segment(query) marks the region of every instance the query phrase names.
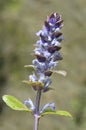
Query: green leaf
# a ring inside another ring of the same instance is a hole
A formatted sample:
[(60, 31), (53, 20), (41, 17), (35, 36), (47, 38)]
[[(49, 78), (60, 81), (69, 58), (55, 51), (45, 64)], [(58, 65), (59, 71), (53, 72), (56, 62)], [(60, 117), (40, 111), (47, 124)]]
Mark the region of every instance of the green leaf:
[(25, 65), (24, 67), (27, 69), (32, 70), (30, 71), (35, 71), (35, 69), (34, 65)]
[(52, 72), (65, 76), (67, 75), (67, 72), (63, 70), (55, 70)]
[(23, 80), (22, 82), (28, 85), (30, 85), (30, 86), (35, 88), (36, 89), (43, 89), (44, 85), (45, 84), (37, 81), (33, 82), (31, 81)]
[(63, 116), (72, 117), (72, 116), (69, 112), (61, 110), (56, 110), (56, 111), (50, 109), (46, 110), (43, 114), (42, 112), (41, 116), (48, 115), (52, 114), (55, 115)]
[(9, 95), (4, 95), (2, 98), (5, 103), (11, 108), (14, 110), (24, 111), (28, 111), (31, 112), (31, 110), (27, 108), (24, 104), (13, 96)]

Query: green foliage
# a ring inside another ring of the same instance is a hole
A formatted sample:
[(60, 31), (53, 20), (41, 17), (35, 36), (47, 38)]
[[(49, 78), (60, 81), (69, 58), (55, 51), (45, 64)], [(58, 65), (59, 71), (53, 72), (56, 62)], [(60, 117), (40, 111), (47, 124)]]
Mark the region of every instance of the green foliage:
[(44, 86), (44, 84), (40, 82), (35, 82), (24, 80), (23, 79), (23, 83), (27, 84), (27, 85), (31, 86), (35, 89), (42, 89)]
[(62, 116), (72, 117), (72, 116), (69, 112), (61, 110), (56, 110), (56, 111), (49, 109), (47, 110), (43, 113), (42, 114), (41, 116), (48, 115), (52, 115), (50, 114)]
[(3, 98), (3, 100), (11, 109), (16, 110), (23, 111), (27, 111), (31, 112), (31, 110), (27, 108), (24, 104), (13, 96), (9, 95), (4, 95)]

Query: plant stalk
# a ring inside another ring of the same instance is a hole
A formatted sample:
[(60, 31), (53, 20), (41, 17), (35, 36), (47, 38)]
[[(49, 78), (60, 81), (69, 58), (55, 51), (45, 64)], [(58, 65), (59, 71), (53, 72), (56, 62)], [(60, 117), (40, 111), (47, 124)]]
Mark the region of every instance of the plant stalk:
[(41, 90), (39, 90), (37, 91), (36, 100), (36, 105), (35, 103), (36, 109), (34, 115), (35, 121), (34, 130), (38, 130), (39, 121), (40, 115), (40, 104), (41, 94)]
[(39, 120), (39, 116), (37, 115), (34, 116), (35, 119), (34, 130), (38, 130)]

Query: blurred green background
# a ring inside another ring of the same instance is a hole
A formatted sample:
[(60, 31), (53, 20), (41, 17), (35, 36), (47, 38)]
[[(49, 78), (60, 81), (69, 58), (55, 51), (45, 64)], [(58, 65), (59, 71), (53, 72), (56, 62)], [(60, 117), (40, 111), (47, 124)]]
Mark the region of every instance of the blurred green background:
[(56, 69), (66, 70), (68, 74), (65, 78), (59, 75), (53, 75), (52, 78), (53, 82), (51, 86), (55, 89), (55, 91), (51, 91), (47, 93), (43, 94), (41, 107), (48, 102), (55, 102), (58, 110), (65, 110), (70, 111), (74, 118), (73, 121), (69, 118), (53, 116), (48, 116), (41, 118), (40, 123), (39, 130), (49, 129), (50, 130), (86, 130), (86, 20), (86, 0), (0, 0), (0, 130), (32, 130), (34, 121), (32, 115), (24, 112), (13, 111), (4, 104), (2, 100), (2, 95), (7, 94), (14, 95), (22, 101), (26, 99), (31, 98), (35, 103), (35, 94), (33, 90), (22, 83), (22, 80), (27, 79), (30, 73), (31, 75), (31, 70), (24, 69), (24, 65), (28, 64), (32, 64), (32, 60), (34, 58), (31, 54), (34, 48), (33, 44), (39, 39), (36, 37), (35, 33), (42, 28), (43, 22), (46, 18), (49, 15), (53, 12), (56, 12), (62, 15), (64, 22), (64, 26), (62, 30), (64, 36), (64, 40), (62, 43), (62, 47), (61, 51), (64, 59), (60, 62)]

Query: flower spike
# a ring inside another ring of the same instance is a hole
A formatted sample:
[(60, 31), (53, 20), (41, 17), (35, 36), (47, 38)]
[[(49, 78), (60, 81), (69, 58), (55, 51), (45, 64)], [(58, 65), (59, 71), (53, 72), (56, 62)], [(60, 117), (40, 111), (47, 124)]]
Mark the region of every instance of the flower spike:
[[(44, 28), (35, 34), (39, 37), (39, 39), (36, 43), (35, 49), (34, 50), (34, 54), (36, 58), (36, 59), (33, 60), (32, 63), (34, 67), (36, 75), (34, 74), (29, 76), (29, 80), (32, 82), (41, 82), (43, 85), (44, 83), (43, 92), (47, 92), (48, 89), (50, 84), (51, 84), (51, 79), (49, 78), (52, 74), (52, 71), (53, 73), (55, 67), (57, 66), (58, 62), (58, 61), (63, 59), (61, 53), (60, 54), (61, 44), (62, 39), (63, 41), (63, 36), (61, 31), (60, 30), (63, 25), (63, 21), (61, 17), (61, 16), (56, 13), (52, 13), (47, 19), (44, 23), (43, 27)], [(37, 90), (39, 89), (34, 89)], [(40, 87), (39, 88), (40, 90)]]

